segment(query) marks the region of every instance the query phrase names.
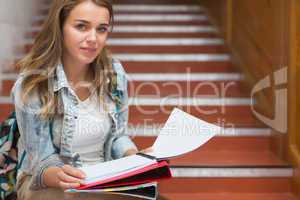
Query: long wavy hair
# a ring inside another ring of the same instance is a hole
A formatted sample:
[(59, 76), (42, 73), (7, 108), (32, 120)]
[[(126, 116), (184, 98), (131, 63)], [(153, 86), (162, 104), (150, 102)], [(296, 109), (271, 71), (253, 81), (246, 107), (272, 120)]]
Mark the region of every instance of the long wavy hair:
[[(25, 103), (32, 92), (36, 92), (39, 96), (42, 105), (39, 114), (42, 118), (47, 119), (54, 117), (54, 115), (60, 112), (58, 108), (59, 101), (58, 94), (54, 92), (53, 84), (51, 82), (55, 76), (56, 67), (61, 61), (63, 50), (63, 26), (72, 9), (79, 4), (88, 0), (53, 0), (48, 16), (42, 26), (41, 30), (36, 37), (33, 45), (29, 53), (21, 60), (17, 63), (17, 67), (26, 75), (22, 83), (22, 99)], [(112, 67), (112, 57), (107, 47), (106, 46), (90, 65), (92, 67), (94, 74), (94, 78), (92, 82), (98, 93), (100, 101), (103, 90), (110, 95), (116, 87), (116, 75)], [(97, 5), (108, 9), (110, 16), (110, 25), (113, 26), (113, 13), (112, 2), (109, 0), (89, 0)]]

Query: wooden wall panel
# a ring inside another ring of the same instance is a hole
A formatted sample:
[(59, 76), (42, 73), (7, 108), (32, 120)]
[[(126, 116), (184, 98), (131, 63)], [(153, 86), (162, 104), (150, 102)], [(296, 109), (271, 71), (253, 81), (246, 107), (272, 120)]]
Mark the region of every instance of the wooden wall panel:
[(258, 81), (267, 76), (271, 77), (272, 86), (255, 96), (258, 103), (258, 110), (271, 118), (274, 117), (275, 90), (279, 88), (274, 85), (273, 73), (279, 69), (287, 67), (288, 73), (288, 84), (279, 86), (281, 88), (288, 87), (288, 134), (283, 134), (273, 131), (273, 141), (271, 147), (276, 154), (284, 159), (288, 159), (293, 162), (295, 169), (295, 175), (294, 180), (296, 190), (300, 193), (300, 130), (298, 126), (300, 118), (300, 0), (245, 0), (241, 1), (237, 0), (201, 0), (202, 4), (206, 6), (215, 25), (217, 24), (222, 34), (226, 39), (232, 52), (234, 64), (245, 74), (249, 89), (251, 89)]
[(289, 85), (290, 95), (289, 102), (290, 108), (289, 119), (289, 143), (290, 143), (289, 147), (291, 160), (295, 163), (294, 183), (296, 192), (300, 195), (300, 134), (299, 130), (300, 130), (299, 126), (300, 112), (300, 78), (300, 0), (291, 0), (290, 3), (291, 16), (290, 21), (290, 28), (291, 32), (290, 37), (290, 64), (291, 68), (289, 71)]
[[(288, 66), (289, 56), (288, 50), (289, 46), (288, 15), (287, 1), (281, 0), (245, 0), (241, 1), (235, 0), (202, 0), (202, 4), (207, 7), (209, 13), (216, 25), (220, 24), (221, 33), (227, 33), (225, 37), (230, 38), (228, 43), (233, 55), (233, 61), (238, 68), (246, 75), (246, 81), (250, 90), (252, 89), (257, 82), (267, 76), (271, 77), (271, 87), (260, 92), (255, 95), (257, 102), (256, 110), (270, 118), (274, 118), (274, 93), (275, 89), (273, 77), (273, 73), (277, 70)], [(286, 136), (280, 135), (274, 132), (274, 139), (272, 145), (274, 151), (285, 159), (284, 153), (287, 148), (286, 142), (288, 141)]]

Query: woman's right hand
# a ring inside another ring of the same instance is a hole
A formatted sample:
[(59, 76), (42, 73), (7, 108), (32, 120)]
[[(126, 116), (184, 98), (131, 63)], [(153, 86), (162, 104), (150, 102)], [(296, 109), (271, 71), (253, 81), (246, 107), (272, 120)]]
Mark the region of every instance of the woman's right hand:
[(43, 180), (44, 178), (44, 183), (49, 187), (58, 187), (62, 189), (63, 190), (79, 187), (80, 185), (83, 181), (85, 177), (85, 173), (81, 170), (76, 168), (69, 165), (65, 165), (61, 168), (57, 167), (49, 167), (49, 168), (45, 170)]
[(59, 187), (64, 190), (74, 188), (81, 186), (80, 185), (83, 181), (86, 176), (85, 176), (84, 172), (79, 169), (76, 168), (69, 165), (65, 165), (61, 168), (62, 170), (57, 173), (57, 176), (60, 181), (59, 182)]

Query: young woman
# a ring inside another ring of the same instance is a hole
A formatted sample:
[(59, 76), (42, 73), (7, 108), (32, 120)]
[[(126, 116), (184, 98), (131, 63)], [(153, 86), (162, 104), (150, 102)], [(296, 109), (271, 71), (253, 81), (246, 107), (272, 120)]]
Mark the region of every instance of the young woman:
[[(120, 62), (112, 58), (108, 52), (106, 42), (113, 20), (112, 4), (107, 0), (53, 0), (48, 16), (28, 55), (22, 60), (18, 64), (21, 69), (21, 73), (12, 90), (19, 130), (21, 135), (18, 145), (19, 169), (17, 179), (17, 186), (18, 198), (23, 200), (46, 199), (65, 199), (64, 190), (79, 186), (85, 175), (76, 167), (115, 159), (137, 153), (137, 148), (126, 134), (126, 130), (128, 119), (127, 90), (125, 73)], [(98, 199), (100, 195), (84, 194), (71, 198)], [(103, 195), (100, 199), (104, 199)]]

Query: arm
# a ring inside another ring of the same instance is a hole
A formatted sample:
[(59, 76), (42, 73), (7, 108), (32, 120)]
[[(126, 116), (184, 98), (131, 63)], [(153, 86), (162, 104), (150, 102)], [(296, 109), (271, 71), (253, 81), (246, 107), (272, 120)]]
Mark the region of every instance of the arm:
[[(18, 124), (19, 131), (21, 136), (19, 142), (20, 152), (25, 152), (25, 157), (23, 163), (20, 163), (20, 170), (25, 170), (32, 175), (32, 182), (29, 188), (35, 190), (39, 189), (47, 187), (46, 186), (43, 181), (43, 172), (49, 167), (54, 166), (61, 167), (64, 163), (60, 159), (57, 153), (54, 148), (49, 132), (49, 123), (45, 121), (42, 121), (38, 115), (38, 111), (40, 107), (40, 103), (36, 94), (30, 96), (30, 100), (25, 104), (22, 103), (21, 95), (22, 87), (22, 80), (20, 77), (15, 84), (12, 92), (13, 100), (14, 100), (16, 116)], [(24, 165), (24, 168), (21, 166)]]
[(113, 65), (114, 68), (117, 74), (117, 87), (120, 99), (121, 99), (122, 103), (122, 108), (118, 111), (118, 115), (117, 122), (118, 124), (114, 134), (115, 138), (112, 144), (112, 155), (114, 159), (115, 159), (134, 154), (138, 152), (136, 145), (134, 144), (130, 138), (127, 133), (128, 125), (128, 101), (127, 82), (126, 75), (124, 70), (120, 62), (116, 61), (115, 61)]

